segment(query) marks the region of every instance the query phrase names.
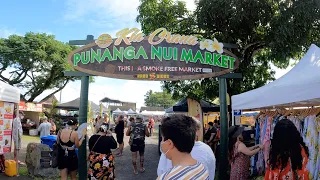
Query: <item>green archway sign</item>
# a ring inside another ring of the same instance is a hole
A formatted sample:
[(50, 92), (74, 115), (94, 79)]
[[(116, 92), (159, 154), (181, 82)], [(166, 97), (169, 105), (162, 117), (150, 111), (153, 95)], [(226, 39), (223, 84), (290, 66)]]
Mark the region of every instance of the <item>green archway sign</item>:
[[(221, 155), (219, 179), (226, 179), (227, 161), (228, 123), (226, 97), (226, 78), (236, 78), (234, 73), (227, 75), (239, 66), (239, 61), (236, 56), (224, 48), (224, 44), (214, 38), (213, 40), (205, 39), (199, 40), (196, 36), (186, 35), (172, 34), (164, 28), (160, 28), (151, 33), (149, 36), (145, 36), (139, 29), (135, 28), (131, 29), (127, 28), (120, 31), (116, 34), (117, 38), (113, 39), (109, 34), (101, 34), (98, 39), (94, 41), (92, 36), (88, 35), (87, 40), (80, 40), (70, 41), (70, 44), (77, 45), (86, 45), (72, 52), (69, 56), (69, 63), (77, 70), (84, 73), (75, 72), (65, 76), (82, 76), (81, 83), (79, 123), (87, 123), (87, 117), (89, 76), (94, 75), (114, 78), (134, 80), (157, 80), (161, 81), (172, 80), (182, 80), (206, 78), (219, 76), (219, 86), (221, 125)], [(79, 180), (85, 180), (87, 175), (86, 160), (86, 148), (84, 143), (79, 149)]]
[(216, 39), (211, 40), (205, 39), (199, 41), (197, 37), (189, 35), (172, 34), (164, 28), (160, 28), (156, 30), (148, 36), (145, 36), (139, 29), (135, 28), (131, 29), (127, 28), (117, 32), (117, 38), (113, 39), (109, 34), (101, 34), (99, 38), (92, 43), (86, 45), (72, 52), (69, 56), (69, 63), (77, 70), (88, 74), (113, 78), (136, 80), (158, 80), (162, 81), (169, 80), (181, 80), (206, 78), (219, 76), (231, 72), (239, 66), (239, 62), (236, 56), (227, 50), (223, 48), (223, 44)]

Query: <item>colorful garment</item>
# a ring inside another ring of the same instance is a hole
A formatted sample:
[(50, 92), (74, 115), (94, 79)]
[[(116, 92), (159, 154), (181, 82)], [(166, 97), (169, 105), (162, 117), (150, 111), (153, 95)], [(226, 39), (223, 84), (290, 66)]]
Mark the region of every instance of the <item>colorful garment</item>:
[(317, 157), (318, 153), (318, 147), (317, 149), (318, 143), (318, 136), (317, 127), (315, 121), (316, 116), (309, 116), (308, 125), (308, 129), (306, 139), (306, 144), (309, 150), (309, 159), (307, 167), (309, 171), (310, 175), (310, 179), (317, 179), (317, 174), (315, 174), (316, 170)]
[(114, 157), (113, 157), (112, 153), (108, 154), (103, 154), (92, 152), (90, 152), (89, 159), (90, 162), (89, 167), (87, 179), (90, 180), (111, 180), (115, 179), (115, 178)]
[[(306, 154), (306, 153), (302, 147), (301, 154), (303, 158), (302, 167), (302, 169), (300, 170), (296, 170), (296, 173), (292, 171), (290, 159), (288, 161), (287, 165), (283, 170), (279, 169), (276, 168), (272, 170), (269, 166), (266, 171), (265, 178), (263, 179), (268, 180), (309, 180), (309, 174), (307, 169), (308, 157)], [(298, 179), (294, 176), (298, 175)]]
[(240, 152), (238, 152), (238, 147), (240, 143), (238, 140), (234, 146), (234, 156), (232, 159), (231, 165), (230, 180), (245, 180), (249, 177), (250, 157)]

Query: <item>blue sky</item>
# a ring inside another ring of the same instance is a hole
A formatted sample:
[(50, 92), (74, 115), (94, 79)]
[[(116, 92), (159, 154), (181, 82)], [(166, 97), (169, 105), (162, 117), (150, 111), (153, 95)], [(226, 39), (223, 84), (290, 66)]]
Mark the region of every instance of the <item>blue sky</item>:
[[(140, 28), (139, 24), (135, 22), (139, 0), (48, 0), (35, 0), (31, 1), (11, 0), (1, 2), (0, 11), (0, 37), (7, 37), (12, 34), (16, 34), (23, 35), (27, 32), (42, 32), (55, 35), (57, 40), (65, 42), (77, 39), (85, 39), (88, 34), (98, 37), (101, 33), (107, 33), (114, 36), (117, 31), (127, 27), (131, 28), (134, 27)], [(97, 103), (101, 99), (106, 96), (110, 98), (117, 99), (124, 101), (136, 102), (138, 107), (142, 106), (144, 101), (144, 95), (148, 90), (161, 91), (160, 82), (122, 80), (99, 77), (97, 77), (95, 83), (90, 84), (89, 99)], [(62, 92), (62, 102), (66, 102), (74, 99), (80, 96), (80, 82), (74, 82), (68, 84)], [(195, 7), (194, 0), (185, 0), (187, 4), (188, 9), (193, 10)], [(286, 70), (277, 70), (277, 77), (279, 77), (288, 71)], [(43, 93), (37, 100), (39, 100), (49, 94), (52, 90)], [(56, 95), (59, 100), (60, 93)]]

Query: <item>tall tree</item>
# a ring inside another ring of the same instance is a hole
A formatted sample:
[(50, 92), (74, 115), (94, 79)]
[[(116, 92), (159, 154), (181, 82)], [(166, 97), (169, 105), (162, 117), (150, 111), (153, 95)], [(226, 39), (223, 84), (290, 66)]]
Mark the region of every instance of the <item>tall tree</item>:
[[(183, 34), (194, 34), (202, 38), (212, 39), (214, 37), (223, 42), (230, 43), (234, 43), (238, 45), (238, 49), (227, 49), (238, 57), (240, 61), (240, 66), (235, 72), (243, 73), (243, 80), (228, 80), (228, 91), (229, 95), (233, 95), (257, 88), (273, 80), (275, 72), (271, 68), (271, 63), (280, 68), (287, 68), (289, 64), (289, 59), (299, 59), (308, 47), (313, 43), (320, 43), (320, 17), (319, 2), (315, 0), (298, 0), (292, 1), (274, 0), (276, 1), (262, 0), (259, 1), (253, 0), (240, 1), (236, 0), (198, 0), (196, 12), (192, 13), (187, 10), (184, 2), (171, 0), (140, 0), (141, 3), (138, 9), (139, 13), (137, 20), (141, 24), (143, 32), (147, 34), (160, 27), (164, 27), (174, 33)], [(163, 87), (172, 93), (175, 98), (180, 98), (186, 96), (193, 96), (197, 98), (211, 99), (217, 96), (217, 78), (215, 78), (187, 81), (163, 82)]]
[(67, 62), (68, 54), (77, 47), (57, 41), (53, 35), (49, 35), (42, 33), (35, 33), (29, 32), (24, 36), (12, 35), (5, 39), (4, 38), (0, 39), (0, 80), (22, 88), (26, 91), (22, 95), (27, 101), (31, 102), (42, 93), (46, 90), (53, 89), (55, 90), (49, 96), (59, 91), (65, 87), (68, 82), (78, 79), (74, 77), (65, 77), (62, 71), (68, 70), (72, 70), (72, 68)]
[(172, 106), (173, 104), (174, 106), (175, 101), (172, 99), (171, 94), (164, 91), (162, 92), (154, 92), (151, 90), (150, 90), (146, 93), (145, 97), (144, 102), (145, 100), (145, 105), (149, 107), (162, 107), (167, 108)]

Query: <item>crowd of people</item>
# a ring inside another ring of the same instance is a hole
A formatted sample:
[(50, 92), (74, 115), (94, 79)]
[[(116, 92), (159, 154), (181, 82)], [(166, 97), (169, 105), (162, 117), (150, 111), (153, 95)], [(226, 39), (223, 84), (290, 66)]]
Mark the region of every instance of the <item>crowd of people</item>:
[[(185, 115), (172, 115), (162, 119), (160, 131), (162, 136), (162, 140), (160, 144), (161, 155), (158, 163), (157, 174), (159, 180), (190, 179), (207, 179), (212, 180), (215, 178), (217, 150), (219, 146), (220, 132), (219, 121), (209, 122), (203, 138), (204, 142), (201, 141), (202, 133), (202, 126), (199, 120)], [(256, 154), (260, 151), (268, 151), (269, 156), (266, 169), (265, 179), (290, 179), (295, 180), (302, 179), (306, 180), (309, 179), (307, 167), (309, 151), (295, 125), (289, 119), (284, 119), (276, 124), (270, 146), (267, 146), (262, 144), (249, 147), (244, 143), (244, 127), (238, 126), (233, 126), (229, 127), (228, 139), (229, 137), (228, 153), (230, 168), (230, 180), (245, 180), (249, 178), (250, 157)], [(124, 116), (120, 115), (115, 122), (116, 125), (114, 129), (117, 138), (113, 137), (110, 122), (107, 116), (102, 119), (99, 115), (94, 124), (95, 130), (94, 134), (90, 137), (88, 142), (89, 154), (88, 158), (89, 164), (88, 179), (115, 179), (116, 175), (115, 171), (116, 167), (115, 162), (116, 157), (123, 155), (124, 139), (125, 135), (129, 137), (129, 142), (131, 153), (133, 174), (143, 173), (145, 170), (144, 165), (145, 139), (152, 135), (155, 123), (151, 117), (146, 125), (142, 116), (130, 117), (127, 123)], [(78, 158), (75, 149), (81, 146), (85, 139), (86, 129), (82, 129), (83, 136), (79, 137), (77, 130), (78, 121), (74, 119), (68, 121), (67, 126), (57, 132), (57, 144), (59, 144), (58, 163), (58, 167), (61, 171), (61, 179), (66, 180), (70, 174), (71, 179), (76, 179), (78, 164)], [(21, 145), (22, 127), (18, 120), (23, 118), (24, 114), (20, 112), (13, 122), (13, 130), (18, 132), (13, 134), (13, 141), (15, 145), (15, 153), (19, 152)], [(38, 129), (41, 137), (52, 134), (56, 131), (56, 127), (52, 120), (44, 117)], [(119, 149), (113, 153), (115, 148)]]

